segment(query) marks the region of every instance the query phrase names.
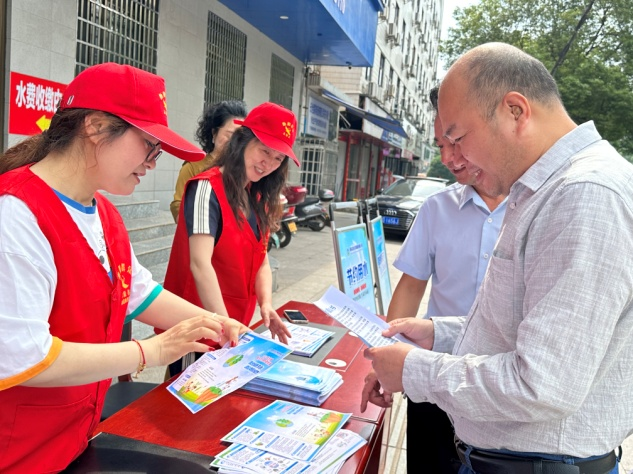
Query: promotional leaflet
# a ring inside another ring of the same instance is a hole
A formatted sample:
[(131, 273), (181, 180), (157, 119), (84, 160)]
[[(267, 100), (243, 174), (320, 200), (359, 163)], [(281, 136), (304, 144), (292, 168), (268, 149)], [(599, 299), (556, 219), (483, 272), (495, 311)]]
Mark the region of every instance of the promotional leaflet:
[(331, 317), (352, 331), (369, 347), (378, 347), (387, 346), (399, 342), (407, 343), (419, 348), (418, 346), (404, 336), (397, 334), (390, 338), (382, 337), (382, 332), (388, 328), (388, 324), (380, 318), (360, 305), (336, 288), (331, 286), (320, 299), (313, 303)]
[(263, 450), (236, 443), (217, 455), (211, 465), (213, 467), (221, 467), (223, 472), (236, 471), (246, 471), (264, 474), (272, 472), (282, 474), (302, 474), (337, 473), (343, 463), (359, 449), (366, 444), (366, 440), (358, 434), (351, 431), (342, 429), (335, 434), (317, 453), (313, 460), (309, 463), (288, 458)]
[(336, 370), (324, 367), (316, 366), (285, 360), (281, 360), (269, 370), (244, 385), (243, 389), (266, 394), (316, 406), (320, 406), (343, 382), (342, 376)]
[(303, 461), (312, 461), (319, 449), (336, 434), (349, 418), (351, 414), (298, 405), (294, 403), (277, 400), (266, 407), (256, 412), (224, 437), (222, 441), (241, 444), (260, 449), (286, 457)]
[(250, 332), (241, 336), (236, 347), (232, 348), (226, 346), (221, 349), (204, 354), (200, 359), (186, 369), (167, 389), (193, 413), (197, 412), (227, 394), (232, 392), (267, 370), (277, 362), (292, 351), (289, 347), (281, 343), (262, 337), (258, 334)]
[[(315, 327), (306, 325), (286, 324), (286, 326), (290, 331), (292, 336), (288, 339), (288, 344), (291, 349), (293, 354), (303, 356), (310, 357), (329, 339), (336, 333)], [(265, 330), (261, 335), (268, 338), (272, 338), (270, 330)]]

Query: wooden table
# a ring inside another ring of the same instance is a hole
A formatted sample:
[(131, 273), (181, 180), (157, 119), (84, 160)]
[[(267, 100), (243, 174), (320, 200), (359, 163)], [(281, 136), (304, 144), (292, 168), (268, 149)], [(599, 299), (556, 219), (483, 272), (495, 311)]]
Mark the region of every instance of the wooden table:
[[(212, 456), (224, 450), (228, 446), (219, 440), (254, 412), (265, 407), (276, 398), (243, 390), (238, 390), (224, 397), (196, 414), (192, 413), (164, 388), (170, 383), (166, 382), (96, 426), (96, 433), (103, 432), (179, 449)], [(364, 384), (364, 377), (372, 366), (362, 355), (364, 346), (358, 338), (346, 333), (339, 342), (319, 365), (332, 368), (325, 361), (329, 359), (343, 360), (346, 365), (337, 369), (342, 375), (344, 382), (324, 403), (321, 408), (353, 414), (345, 428), (361, 434), (369, 443), (348, 459), (340, 473), (378, 473), (384, 410), (371, 404), (365, 413), (360, 413), (361, 390)], [(299, 309), (313, 322), (334, 326), (342, 326), (312, 304), (291, 301), (277, 310), (280, 316), (285, 308)]]

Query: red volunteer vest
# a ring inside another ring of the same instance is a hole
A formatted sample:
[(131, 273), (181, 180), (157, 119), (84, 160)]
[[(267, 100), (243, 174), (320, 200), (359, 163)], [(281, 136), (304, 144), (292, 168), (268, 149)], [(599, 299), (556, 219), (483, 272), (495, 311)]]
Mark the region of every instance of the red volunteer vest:
[[(242, 214), (243, 225), (240, 229), (226, 197), (221, 172), (215, 167), (190, 179), (186, 186), (194, 180), (208, 179), (219, 201), (222, 218), (222, 231), (213, 251), (211, 262), (217, 276), (225, 305), (230, 317), (248, 326), (252, 318), (257, 301), (255, 291), (255, 279), (266, 255), (266, 236), (260, 236), (259, 242)], [(164, 284), (164, 288), (203, 308), (190, 267), (189, 239), (184, 216), (184, 199), (181, 204), (176, 232)]]
[[(30, 171), (29, 167), (22, 167), (0, 176), (0, 195), (10, 194), (24, 201), (37, 218), (38, 224), (51, 246), (58, 275), (53, 307), (49, 319), (50, 333), (63, 341), (87, 343), (112, 343), (120, 340), (129, 297), (131, 278), (131, 256), (129, 239), (121, 217), (113, 205), (100, 195), (96, 196), (112, 270), (115, 282), (111, 280), (63, 204), (50, 187)], [(24, 473), (57, 472), (65, 468), (86, 448), (88, 440), (99, 420), (106, 392), (110, 385), (111, 379), (80, 386), (54, 388), (37, 388), (18, 386), (0, 391), (0, 473)], [(1, 225), (12, 225), (4, 221)]]

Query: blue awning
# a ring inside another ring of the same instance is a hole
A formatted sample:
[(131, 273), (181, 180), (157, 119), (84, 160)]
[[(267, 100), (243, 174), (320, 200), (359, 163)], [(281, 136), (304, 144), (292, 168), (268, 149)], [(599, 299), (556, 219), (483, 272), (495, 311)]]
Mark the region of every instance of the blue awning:
[(378, 17), (378, 12), (383, 10), (382, 0), (358, 0), (352, 1), (334, 0), (218, 0), (224, 5), (303, 62), (307, 64), (341, 66), (373, 67)]
[(328, 91), (324, 89), (322, 91), (322, 95), (327, 98), (345, 107), (348, 112), (372, 123), (380, 127), (389, 132), (391, 132), (401, 136), (407, 139), (409, 138), (399, 121), (390, 116), (382, 117), (359, 108), (347, 102)]

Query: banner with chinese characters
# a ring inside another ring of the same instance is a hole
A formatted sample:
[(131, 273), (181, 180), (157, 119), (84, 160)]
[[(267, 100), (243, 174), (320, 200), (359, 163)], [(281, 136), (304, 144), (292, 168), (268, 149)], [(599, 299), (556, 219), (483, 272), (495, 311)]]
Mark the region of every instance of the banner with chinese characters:
[(369, 246), (366, 228), (364, 224), (358, 224), (337, 229), (334, 231), (336, 238), (336, 250), (337, 266), (342, 276), (343, 286), (342, 291), (359, 304), (370, 311), (376, 314), (376, 304), (374, 292), (374, 283), (370, 261)]
[(35, 135), (47, 129), (67, 86), (63, 84), (14, 72), (10, 72), (10, 91), (9, 124), (8, 130), (10, 134)]

